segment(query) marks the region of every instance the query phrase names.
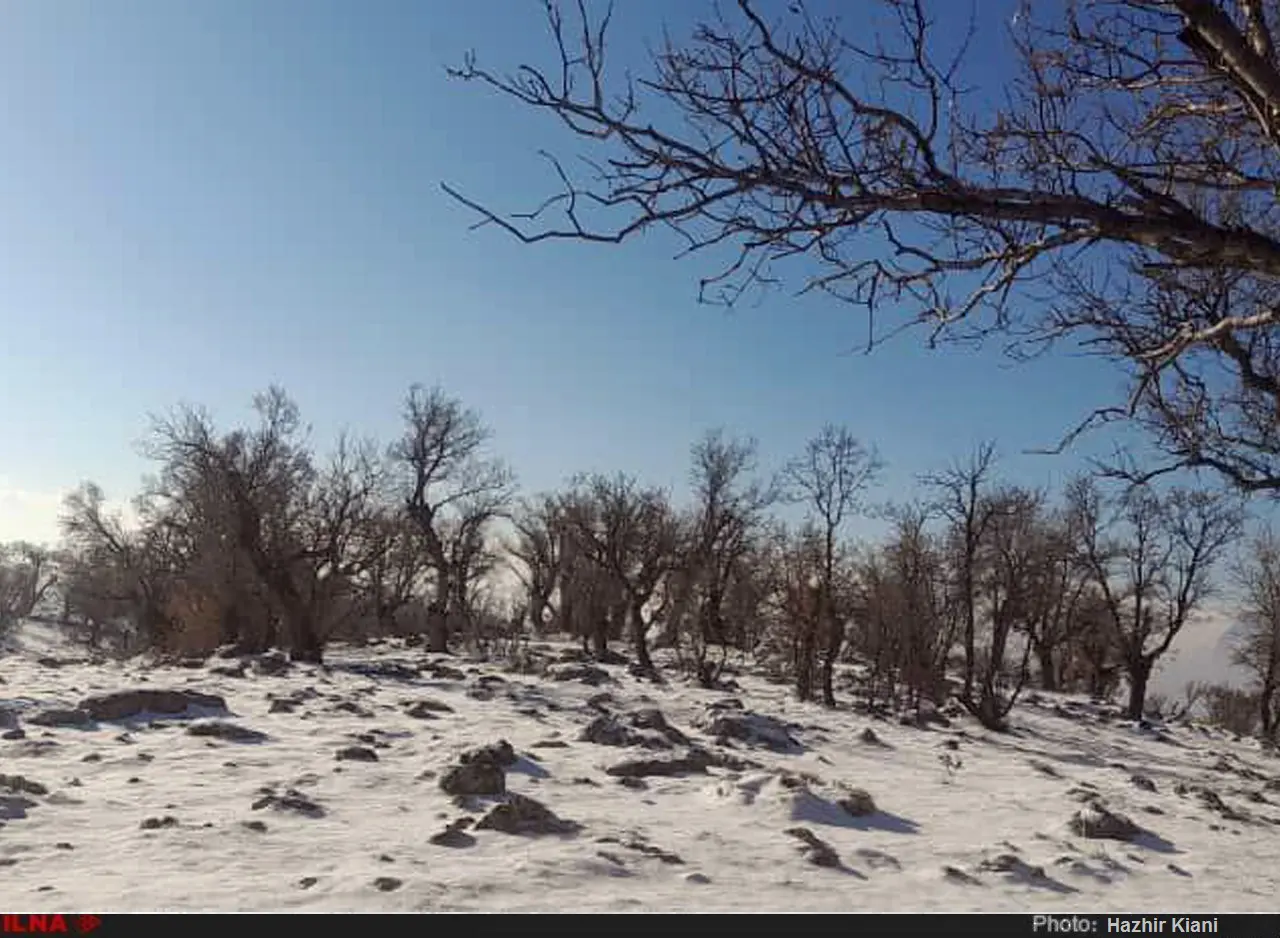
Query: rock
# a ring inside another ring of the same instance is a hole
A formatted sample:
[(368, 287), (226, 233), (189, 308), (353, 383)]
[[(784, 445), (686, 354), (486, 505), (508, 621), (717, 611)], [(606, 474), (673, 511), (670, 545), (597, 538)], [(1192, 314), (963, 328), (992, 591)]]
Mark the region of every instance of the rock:
[(845, 812), (854, 817), (862, 817), (875, 814), (878, 810), (872, 796), (864, 790), (859, 788), (851, 788), (836, 802)]
[(702, 885), (710, 884), (712, 881), (709, 877), (701, 873), (694, 872), (686, 875), (685, 880), (687, 883)]
[(332, 712), (348, 713), (361, 718), (369, 718), (373, 716), (372, 712), (349, 700), (341, 700), (333, 705), (331, 709)]
[(215, 675), (232, 678), (241, 678), (245, 677), (247, 670), (247, 665), (242, 662), (231, 665), (217, 665), (209, 668), (210, 673)]
[(1135, 773), (1129, 778), (1130, 783), (1141, 790), (1153, 793), (1157, 793), (1157, 787), (1155, 782), (1148, 777)]
[(537, 749), (564, 749), (569, 747), (569, 743), (565, 741), (556, 739), (550, 739), (533, 742), (530, 748)]
[(417, 719), (435, 719), (437, 713), (454, 713), (454, 708), (443, 702), (428, 698), (424, 698), (411, 704), (405, 711), (407, 716)]
[(1217, 792), (1206, 788), (1199, 791), (1199, 799), (1206, 808), (1220, 815), (1224, 819), (1229, 821), (1244, 822), (1251, 820), (1249, 815), (1226, 804)]
[(667, 851), (646, 842), (639, 836), (634, 834), (625, 839), (610, 835), (603, 836), (596, 839), (596, 843), (618, 844), (628, 849), (659, 860), (665, 864), (672, 865), (684, 865), (683, 859), (673, 852)]
[(271, 713), (293, 713), (300, 706), (299, 702), (289, 699), (276, 699), (271, 701), (268, 712)]
[(570, 663), (554, 666), (548, 670), (548, 676), (557, 681), (574, 681), (591, 686), (596, 686), (613, 681), (611, 675), (601, 667), (583, 663)]
[(14, 728), (0, 733), (0, 740), (13, 741), (22, 740), (26, 738), (26, 734), (24, 730), (20, 728)]
[(491, 796), (500, 795), (505, 792), (505, 773), (502, 766), (489, 762), (480, 761), (451, 767), (440, 776), (439, 786), (445, 793), (456, 796)]
[(334, 758), (338, 761), (376, 762), (380, 759), (374, 750), (361, 746), (350, 746), (337, 751)]
[(832, 846), (820, 838), (806, 827), (794, 827), (786, 830), (787, 834), (800, 840), (803, 845), (801, 850), (807, 860), (814, 865), (825, 868), (840, 868), (842, 864), (838, 854)]
[(492, 830), (516, 836), (566, 835), (577, 833), (582, 825), (560, 818), (544, 805), (532, 798), (511, 792), (504, 802), (493, 806), (475, 826), (476, 830)]
[(285, 654), (277, 650), (272, 650), (256, 656), (252, 658), (252, 665), (255, 673), (265, 676), (277, 676), (285, 673), (291, 667), (291, 663)]
[(8, 775), (0, 774), (0, 789), (4, 789), (13, 794), (28, 794), (40, 796), (48, 795), (49, 791), (45, 785), (28, 779), (21, 775)]
[(124, 691), (87, 698), (80, 703), (79, 709), (86, 711), (93, 719), (108, 722), (133, 718), (145, 713), (172, 715), (184, 714), (193, 709), (226, 712), (225, 700), (220, 696), (184, 690), (141, 689)]
[(751, 745), (759, 745), (776, 752), (794, 752), (800, 749), (800, 745), (790, 734), (784, 724), (775, 718), (748, 711), (742, 713), (717, 715), (711, 721), (706, 732), (720, 740), (732, 739)]
[(186, 733), (191, 736), (217, 739), (228, 742), (249, 744), (262, 742), (268, 739), (267, 734), (232, 723), (220, 721), (212, 721), (193, 724), (186, 729)]
[(298, 885), (300, 889), (308, 889), (314, 886), (318, 882), (318, 878), (311, 876), (300, 878)]
[(1090, 839), (1106, 839), (1124, 841), (1131, 841), (1144, 831), (1126, 816), (1110, 810), (1095, 800), (1074, 814), (1069, 824), (1070, 828), (1076, 835)]
[(49, 755), (61, 747), (55, 740), (21, 740), (15, 742), (14, 746), (9, 749), (6, 754), (16, 757), (37, 757)]
[(311, 818), (319, 818), (325, 815), (324, 809), (301, 793), (293, 789), (288, 789), (284, 795), (277, 795), (273, 792), (268, 790), (257, 800), (251, 806), (253, 810), (260, 810), (269, 807), (275, 810), (299, 814)]
[(85, 728), (93, 725), (94, 719), (89, 713), (82, 709), (50, 709), (35, 713), (26, 720), (31, 725), (56, 728)]
[(495, 742), (463, 753), (459, 759), (460, 764), (467, 765), (478, 763), (487, 763), (503, 768), (516, 764), (517, 757), (511, 744), (505, 738)]
[(473, 819), (469, 817), (462, 817), (452, 822), (442, 831), (429, 838), (430, 842), (435, 845), (458, 849), (472, 846), (476, 843), (476, 839), (473, 835), (466, 833), (466, 829), (473, 824)]
[(606, 692), (600, 692), (589, 697), (585, 704), (590, 708), (601, 711), (605, 711), (612, 707), (617, 706), (617, 701), (612, 693)]
[(424, 670), (430, 672), (433, 677), (440, 680), (459, 681), (465, 680), (466, 676), (463, 671), (451, 666), (440, 663), (434, 663), (428, 662), (423, 665)]
[(1061, 779), (1063, 777), (1061, 772), (1053, 766), (1047, 763), (1033, 759), (1028, 762), (1034, 770), (1049, 778)]
[(153, 817), (144, 819), (140, 824), (140, 828), (144, 830), (153, 830), (176, 827), (180, 823), (177, 818), (170, 815), (166, 815), (162, 817)]
[(385, 892), (395, 891), (403, 885), (403, 881), (394, 877), (383, 876), (376, 878), (373, 882), (373, 886), (380, 891)]
[(604, 714), (594, 719), (582, 732), (579, 739), (604, 746), (620, 747), (636, 746), (648, 749), (671, 749), (678, 745), (688, 746), (690, 740), (677, 729), (669, 725), (661, 712), (656, 709), (650, 708), (622, 716)]
[(1010, 874), (1021, 880), (1034, 883), (1049, 880), (1044, 867), (1030, 865), (1014, 854), (1007, 853), (982, 861), (979, 865), (979, 870)]
[(615, 777), (641, 778), (646, 777), (670, 777), (691, 774), (705, 774), (712, 761), (709, 754), (693, 749), (687, 756), (661, 759), (640, 759), (623, 761), (606, 769), (606, 774)]
[(268, 827), (265, 822), (258, 820), (242, 821), (241, 826), (248, 830), (258, 833), (267, 833)]
[(348, 666), (348, 670), (366, 677), (382, 680), (412, 681), (418, 679), (421, 673), (421, 668), (414, 664), (406, 661), (385, 660), (367, 663), (357, 663)]
[(887, 744), (882, 741), (871, 727), (866, 727), (859, 735), (860, 742), (867, 745), (887, 748)]

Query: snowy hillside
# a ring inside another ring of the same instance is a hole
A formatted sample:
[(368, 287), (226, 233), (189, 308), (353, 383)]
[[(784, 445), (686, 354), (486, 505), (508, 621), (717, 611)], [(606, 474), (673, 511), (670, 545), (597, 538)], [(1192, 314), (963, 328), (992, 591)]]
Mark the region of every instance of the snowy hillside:
[(1138, 727), (1080, 699), (1038, 696), (1014, 713), (1014, 732), (997, 737), (959, 714), (918, 727), (794, 702), (786, 688), (743, 673), (726, 693), (639, 681), (623, 666), (583, 662), (569, 645), (534, 644), (524, 674), (390, 643), (366, 649), (331, 648), (327, 669), (219, 657), (181, 667), (86, 661), (82, 653), (29, 647), (0, 659), (0, 896), (22, 911), (802, 911), (1274, 911), (1280, 890), (1280, 762), (1250, 745), (1195, 726)]

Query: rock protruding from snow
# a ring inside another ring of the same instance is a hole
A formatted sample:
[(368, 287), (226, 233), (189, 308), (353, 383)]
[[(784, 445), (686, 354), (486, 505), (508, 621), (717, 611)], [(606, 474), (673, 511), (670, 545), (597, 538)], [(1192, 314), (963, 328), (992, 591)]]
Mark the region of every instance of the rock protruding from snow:
[(1129, 781), (1135, 787), (1141, 790), (1153, 793), (1157, 793), (1157, 784), (1147, 776), (1136, 773), (1131, 775)]
[(21, 775), (10, 775), (0, 774), (0, 788), (14, 794), (27, 794), (39, 796), (47, 795), (50, 791), (44, 784), (28, 779)]
[(690, 740), (684, 733), (669, 724), (661, 711), (655, 708), (647, 708), (623, 715), (603, 714), (592, 721), (581, 733), (580, 740), (613, 747), (639, 747), (647, 749), (662, 750), (689, 745)]
[(1095, 799), (1075, 814), (1070, 821), (1070, 828), (1076, 835), (1090, 839), (1104, 839), (1124, 841), (1131, 841), (1143, 833), (1143, 829), (1126, 816), (1111, 810)]
[(143, 820), (139, 825), (141, 830), (157, 830), (179, 826), (179, 820), (175, 817), (171, 815), (166, 815), (162, 817), (150, 817)]
[(506, 792), (505, 769), (516, 763), (517, 758), (513, 748), (505, 739), (495, 743), (464, 752), (459, 759), (459, 764), (450, 768), (441, 776), (439, 784), (442, 790), (453, 796), (499, 796)]
[(441, 776), (439, 784), (441, 789), (450, 795), (461, 796), (488, 796), (499, 795), (505, 792), (505, 774), (501, 767), (487, 763), (474, 763), (467, 765), (459, 765), (451, 767)]
[(449, 823), (444, 830), (428, 838), (432, 844), (457, 849), (473, 846), (476, 842), (476, 838), (465, 831), (475, 822), (468, 816), (464, 816)]
[(670, 777), (692, 774), (705, 774), (713, 761), (709, 754), (700, 750), (691, 750), (687, 755), (679, 757), (627, 760), (606, 768), (606, 773), (611, 776), (621, 778)]
[(55, 708), (38, 712), (27, 719), (28, 723), (37, 726), (53, 728), (84, 728), (92, 726), (94, 722), (93, 717), (83, 709), (63, 709)]
[(845, 812), (854, 817), (865, 817), (877, 813), (878, 809), (872, 795), (865, 790), (860, 788), (847, 788), (836, 802)]
[(290, 660), (282, 651), (272, 650), (252, 657), (252, 666), (255, 673), (262, 676), (280, 676), (287, 672), (291, 666)]
[(502, 803), (494, 805), (475, 826), (476, 830), (492, 830), (516, 836), (566, 835), (577, 833), (581, 828), (581, 824), (561, 818), (536, 799), (510, 792)]
[(252, 810), (260, 810), (269, 807), (277, 811), (297, 814), (311, 818), (319, 818), (324, 816), (326, 812), (321, 806), (300, 792), (294, 789), (287, 789), (283, 795), (278, 795), (272, 790), (263, 790), (262, 796), (252, 804)]
[(210, 721), (193, 724), (187, 728), (188, 735), (221, 740), (227, 742), (251, 744), (265, 742), (269, 738), (265, 733), (233, 723), (221, 721)]
[(376, 762), (380, 759), (377, 754), (373, 749), (362, 746), (348, 746), (337, 751), (334, 758), (338, 761)]
[(454, 708), (444, 702), (428, 698), (415, 701), (409, 705), (405, 712), (407, 716), (416, 719), (428, 720), (437, 718), (437, 714), (454, 712)]
[(465, 680), (466, 675), (460, 669), (443, 663), (431, 661), (427, 661), (423, 663), (423, 670), (427, 671), (434, 678), (438, 680), (459, 681)]
[(842, 863), (836, 850), (827, 842), (820, 838), (809, 829), (805, 827), (794, 827), (786, 830), (787, 834), (801, 841), (800, 849), (806, 860), (816, 866), (827, 868), (841, 868)]
[(226, 702), (221, 696), (188, 690), (162, 689), (137, 689), (117, 692), (85, 698), (77, 708), (88, 713), (92, 719), (109, 722), (130, 719), (144, 714), (181, 715), (193, 710), (226, 711)]
[(613, 681), (612, 677), (607, 671), (600, 667), (584, 663), (569, 663), (555, 666), (548, 670), (548, 676), (557, 681), (575, 681), (590, 686), (599, 686), (604, 683)]
[(753, 746), (761, 746), (775, 752), (786, 753), (797, 752), (803, 747), (791, 734), (786, 725), (776, 718), (749, 711), (737, 713), (720, 713), (713, 716), (705, 730), (719, 741), (734, 740)]
[(493, 764), (505, 769), (515, 764), (517, 760), (516, 754), (511, 744), (506, 739), (501, 739), (496, 742), (464, 752), (459, 759), (460, 764), (466, 765), (481, 763)]

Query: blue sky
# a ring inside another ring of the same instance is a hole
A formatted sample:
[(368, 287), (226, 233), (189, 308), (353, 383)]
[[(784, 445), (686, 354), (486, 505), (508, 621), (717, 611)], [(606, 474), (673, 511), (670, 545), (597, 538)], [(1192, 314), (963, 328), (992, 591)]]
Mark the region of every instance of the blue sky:
[[(627, 471), (678, 490), (684, 484), (689, 444), (718, 424), (759, 439), (765, 465), (780, 464), (826, 421), (841, 423), (880, 449), (888, 464), (883, 496), (906, 495), (916, 475), (963, 455), (983, 438), (999, 439), (1008, 476), (1041, 485), (1078, 466), (1077, 457), (1018, 456), (1020, 450), (1050, 444), (1089, 408), (1114, 398), (1121, 376), (1096, 362), (1061, 357), (1013, 367), (996, 352), (928, 351), (911, 335), (869, 356), (853, 353), (866, 333), (856, 310), (783, 292), (732, 313), (696, 303), (700, 262), (675, 262), (672, 243), (655, 236), (619, 248), (565, 243), (524, 246), (494, 230), (468, 231), (471, 215), (440, 192), (442, 180), (497, 208), (529, 208), (555, 184), (535, 151), (580, 152), (547, 118), (444, 74), (472, 46), (495, 68), (544, 59), (549, 45), (533, 0), (221, 0), (217, 2), (12, 0), (0, 9), (0, 428), (0, 538), (52, 536), (59, 496), (88, 477), (119, 499), (132, 495), (146, 466), (134, 448), (151, 414), (185, 401), (207, 405), (222, 423), (245, 419), (252, 393), (282, 383), (301, 405), (321, 445), (343, 427), (387, 440), (397, 432), (400, 400), (410, 383), (440, 384), (483, 413), (527, 490), (550, 488), (577, 470)], [(614, 45), (619, 61), (637, 65), (664, 23), (683, 36), (702, 2), (619, 0)], [(999, 63), (1012, 0), (983, 1), (976, 62)], [(998, 87), (1000, 70), (986, 63), (976, 78)], [(857, 21), (859, 3), (841, 5)]]

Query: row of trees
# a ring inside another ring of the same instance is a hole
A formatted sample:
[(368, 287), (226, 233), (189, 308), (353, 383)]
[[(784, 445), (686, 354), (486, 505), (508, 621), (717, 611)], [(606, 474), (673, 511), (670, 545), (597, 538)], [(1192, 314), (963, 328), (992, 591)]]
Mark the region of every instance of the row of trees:
[(486, 456), (487, 432), (477, 415), (440, 391), (414, 387), (405, 399), (403, 436), (387, 449), (343, 436), (325, 463), (315, 457), (295, 404), (278, 388), (256, 397), (257, 425), (220, 433), (206, 412), (190, 407), (154, 424), (145, 448), (158, 467), (136, 500), (137, 525), (129, 527), (106, 510), (102, 491), (89, 483), (65, 500), (62, 593), (67, 616), (83, 623), (94, 638), (124, 622), (133, 645), (195, 650), (229, 642), (249, 652), (280, 644), (301, 660), (320, 661), (326, 638), (375, 627), (379, 631), (420, 631), (433, 649), (445, 650), (450, 632), (472, 624), (485, 577), (497, 561), (487, 533), (513, 496), (512, 474), (501, 462)]
[[(295, 404), (277, 388), (256, 398), (257, 423), (223, 433), (201, 409), (185, 408), (154, 424), (145, 449), (158, 466), (136, 500), (136, 525), (108, 512), (102, 491), (88, 483), (66, 500), (60, 551), (28, 547), (0, 556), (0, 618), (11, 620), (56, 597), (64, 620), (84, 630), (89, 641), (188, 653), (232, 643), (245, 652), (281, 646), (301, 660), (320, 661), (326, 640), (391, 634), (413, 636), (435, 652), (533, 633), (574, 635), (588, 653), (607, 660), (626, 642), (639, 673), (661, 681), (650, 648), (671, 648), (682, 668), (705, 686), (719, 685), (732, 658), (750, 656), (793, 684), (799, 697), (835, 705), (840, 662), (855, 664), (852, 688), (869, 706), (915, 709), (956, 698), (988, 726), (1000, 726), (1030, 679), (1045, 688), (1109, 694), (1127, 677), (1129, 714), (1141, 717), (1153, 667), (1210, 596), (1215, 571), (1242, 527), (1242, 503), (1226, 493), (1142, 486), (1113, 489), (1099, 479), (1078, 477), (1057, 497), (1000, 480), (992, 444), (923, 480), (917, 501), (885, 508), (868, 500), (883, 468), (879, 456), (843, 427), (827, 426), (773, 479), (759, 473), (755, 443), (714, 430), (693, 445), (686, 503), (625, 474), (576, 476), (560, 491), (519, 498), (511, 471), (489, 451), (489, 434), (479, 415), (439, 389), (414, 387), (404, 400), (404, 433), (386, 448), (343, 436), (325, 461), (316, 457)], [(1263, 537), (1240, 570), (1247, 634), (1239, 655), (1257, 677), (1263, 729), (1274, 736), (1280, 695), (1280, 543)], [(855, 540), (852, 521), (873, 511), (889, 521), (889, 534), (874, 544)]]

